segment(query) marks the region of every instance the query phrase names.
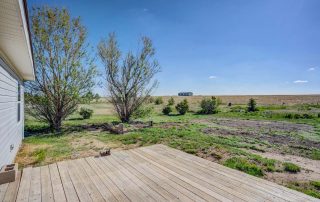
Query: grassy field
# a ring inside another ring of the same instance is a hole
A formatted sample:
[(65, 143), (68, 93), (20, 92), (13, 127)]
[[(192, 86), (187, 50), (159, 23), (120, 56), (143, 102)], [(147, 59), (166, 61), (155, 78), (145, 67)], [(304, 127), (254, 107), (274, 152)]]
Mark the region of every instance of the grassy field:
[[(35, 166), (42, 165), (66, 159), (71, 159), (95, 155), (102, 149), (107, 148), (114, 150), (126, 149), (161, 143), (244, 172), (281, 184), (316, 197), (320, 198), (320, 103), (320, 96), (253, 96), (258, 102), (259, 111), (250, 113), (246, 112), (246, 103), (251, 96), (221, 96), (222, 103), (219, 108), (219, 113), (212, 115), (203, 115), (196, 113), (199, 109), (200, 96), (187, 97), (190, 105), (190, 111), (185, 115), (178, 115), (175, 111), (169, 116), (162, 115), (161, 111), (169, 97), (163, 97), (164, 103), (160, 105), (149, 104), (154, 108), (152, 113), (144, 118), (136, 120), (129, 124), (125, 124), (125, 134), (121, 135), (113, 134), (107, 129), (106, 124), (118, 125), (118, 120), (113, 111), (111, 105), (103, 101), (89, 105), (94, 111), (93, 118), (84, 121), (77, 113), (64, 122), (64, 128), (62, 134), (54, 134), (48, 131), (46, 124), (37, 121), (31, 118), (26, 119), (26, 135), (16, 160), (22, 167), (31, 165)], [(174, 97), (176, 103), (183, 99), (183, 97)], [(147, 122), (151, 120), (155, 123), (150, 128)]]

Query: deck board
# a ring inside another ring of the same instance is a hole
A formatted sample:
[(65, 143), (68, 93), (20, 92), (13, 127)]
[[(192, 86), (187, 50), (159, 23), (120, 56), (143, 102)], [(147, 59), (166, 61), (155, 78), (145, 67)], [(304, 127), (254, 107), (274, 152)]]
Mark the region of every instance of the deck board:
[(32, 168), (26, 168), (20, 173), (16, 181), (8, 184), (0, 185), (0, 201), (10, 202), (15, 201), (83, 201), (186, 201), (320, 201), (307, 195), (276, 184), (223, 166), (163, 145), (155, 145), (146, 147), (129, 150), (112, 152), (111, 156), (95, 158), (91, 157), (80, 159), (64, 161), (44, 166)]

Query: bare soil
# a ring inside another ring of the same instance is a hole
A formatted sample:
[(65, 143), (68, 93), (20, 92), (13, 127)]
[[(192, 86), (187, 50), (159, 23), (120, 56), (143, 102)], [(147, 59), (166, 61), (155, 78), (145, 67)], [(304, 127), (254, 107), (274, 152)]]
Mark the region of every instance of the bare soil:
[(195, 120), (199, 123), (205, 124), (211, 127), (206, 128), (201, 131), (206, 134), (222, 136), (238, 136), (248, 138), (253, 138), (262, 141), (266, 141), (273, 145), (277, 145), (282, 146), (286, 145), (293, 148), (300, 148), (302, 147), (312, 149), (310, 148), (315, 148), (320, 149), (320, 142), (314, 141), (307, 139), (295, 136), (295, 135), (303, 132), (308, 133), (312, 133), (314, 129), (310, 125), (290, 123), (286, 122), (268, 121), (245, 120), (235, 119), (202, 119), (200, 120)]

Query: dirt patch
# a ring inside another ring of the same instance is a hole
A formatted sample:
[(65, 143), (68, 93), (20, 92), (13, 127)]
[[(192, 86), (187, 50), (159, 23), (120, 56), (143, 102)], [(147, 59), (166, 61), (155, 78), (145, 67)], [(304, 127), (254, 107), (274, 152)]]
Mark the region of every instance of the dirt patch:
[(224, 119), (220, 118), (218, 119), (203, 119), (195, 120), (196, 122), (204, 124), (211, 126), (218, 126), (229, 127), (241, 130), (245, 130), (252, 129), (256, 131), (264, 131), (275, 132), (279, 131), (292, 132), (310, 132), (310, 133), (314, 131), (314, 129), (312, 126), (304, 124), (299, 124), (286, 122), (276, 121), (271, 121), (253, 120), (231, 119)]
[(71, 159), (81, 158), (85, 157), (94, 156), (98, 155), (100, 150), (102, 150), (105, 148), (109, 148), (113, 150), (111, 151), (117, 150), (121, 150), (121, 146), (117, 143), (112, 142), (110, 143), (105, 143), (96, 139), (92, 138), (88, 139), (89, 138), (78, 138), (73, 141), (70, 142), (70, 144), (73, 149), (72, 156), (71, 154)]
[(298, 156), (292, 155), (286, 155), (270, 152), (261, 152), (250, 150), (248, 150), (252, 153), (257, 154), (266, 158), (269, 158), (284, 162), (290, 162), (295, 164), (306, 170), (311, 171), (318, 174), (318, 179), (320, 179), (320, 161), (318, 160), (314, 160)]
[(315, 148), (320, 149), (320, 142), (317, 142), (309, 140), (303, 139), (303, 140), (296, 138), (293, 137), (289, 135), (276, 135), (268, 133), (260, 133), (253, 131), (251, 131), (230, 130), (222, 128), (207, 128), (202, 130), (203, 133), (208, 134), (212, 134), (222, 136), (238, 136), (257, 139), (260, 141), (266, 141), (271, 144), (283, 146), (284, 145), (288, 145), (289, 147), (298, 148), (304, 147), (307, 149)]
[(15, 162), (19, 163), (19, 167), (20, 165), (23, 167), (31, 165), (33, 165), (36, 163), (37, 163), (36, 155), (33, 154), (38, 151), (50, 149), (51, 145), (45, 144), (38, 145), (28, 144), (22, 144), (22, 145), (15, 159)]

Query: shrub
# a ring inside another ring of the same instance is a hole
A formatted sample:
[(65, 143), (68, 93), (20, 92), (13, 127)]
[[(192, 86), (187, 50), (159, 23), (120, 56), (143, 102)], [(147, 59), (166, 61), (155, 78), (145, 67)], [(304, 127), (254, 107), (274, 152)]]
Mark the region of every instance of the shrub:
[(230, 101), (228, 104), (228, 107), (231, 107), (232, 105), (232, 103)]
[(317, 117), (320, 118), (320, 113), (318, 113)]
[(283, 116), (288, 119), (292, 119), (293, 117), (294, 116), (290, 113), (288, 113)]
[(168, 115), (172, 112), (172, 109), (170, 105), (168, 105), (164, 107), (162, 111), (163, 114)]
[(304, 119), (312, 119), (314, 117), (310, 114), (303, 114), (302, 117)]
[(168, 101), (168, 105), (172, 106), (173, 105), (175, 104), (174, 98), (172, 96)]
[(186, 113), (189, 109), (188, 101), (185, 99), (183, 101), (177, 104), (175, 108), (176, 108), (176, 109), (179, 113), (181, 115), (187, 114)]
[(316, 189), (320, 190), (320, 181), (311, 181), (311, 185), (313, 185)]
[(93, 110), (88, 108), (81, 108), (79, 113), (82, 117), (84, 119), (90, 119), (93, 114)]
[(256, 103), (255, 99), (251, 98), (248, 103), (247, 107), (247, 111), (249, 112), (253, 112), (258, 111), (257, 106), (256, 108)]
[(293, 118), (294, 116), (294, 119), (300, 119), (301, 117), (301, 115), (299, 114), (294, 114)]
[(242, 171), (247, 173), (251, 175), (258, 176), (263, 176), (263, 173), (262, 169), (255, 164), (249, 162), (247, 159), (238, 157), (233, 157), (225, 161), (224, 165), (228, 167)]
[(147, 117), (148, 115), (152, 114), (154, 109), (153, 106), (145, 104), (146, 105), (141, 105), (137, 110), (136, 109), (132, 115), (133, 118), (135, 119)]
[(200, 113), (205, 114), (213, 114), (218, 112), (217, 107), (218, 109), (218, 105), (216, 97), (211, 97), (211, 99), (204, 98), (201, 102), (200, 105), (201, 109)]
[(163, 104), (163, 101), (162, 97), (157, 97), (155, 100), (155, 104), (158, 105)]
[(300, 167), (292, 163), (286, 162), (284, 164), (283, 162), (284, 169), (285, 171), (295, 173), (300, 172)]

